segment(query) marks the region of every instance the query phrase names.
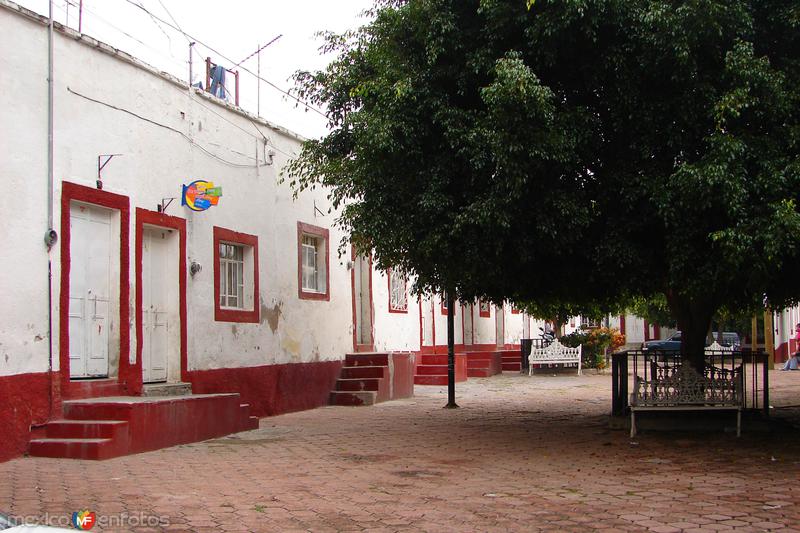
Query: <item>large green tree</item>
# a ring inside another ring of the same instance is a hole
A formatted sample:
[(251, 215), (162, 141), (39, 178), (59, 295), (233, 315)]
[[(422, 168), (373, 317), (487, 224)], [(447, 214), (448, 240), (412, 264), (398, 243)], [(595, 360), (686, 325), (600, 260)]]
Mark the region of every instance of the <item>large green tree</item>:
[(633, 297), (663, 294), (684, 335), (684, 351), (696, 366), (702, 365), (705, 335), (716, 308), (761, 304), (765, 294), (776, 307), (795, 301), (800, 293), (798, 277), (800, 230), (800, 8), (795, 0), (537, 0), (530, 8), (524, 0), (386, 0), (377, 2), (369, 24), (343, 35), (326, 35), (326, 49), (339, 55), (325, 71), (297, 75), (299, 95), (327, 108), (331, 131), (325, 138), (308, 141), (287, 172), (298, 188), (324, 184), (342, 213), (340, 222), (360, 249), (373, 249), (379, 267), (402, 267), (418, 276), (419, 288), (451, 290), (459, 296), (538, 302), (540, 306), (607, 307)]

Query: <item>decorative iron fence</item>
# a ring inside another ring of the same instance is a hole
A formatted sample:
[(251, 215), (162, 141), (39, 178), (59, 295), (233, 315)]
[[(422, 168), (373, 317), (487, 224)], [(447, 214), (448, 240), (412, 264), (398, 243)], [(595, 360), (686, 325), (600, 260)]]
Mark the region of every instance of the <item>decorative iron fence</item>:
[[(706, 350), (705, 375), (711, 378), (727, 378), (731, 376), (741, 377), (744, 408), (748, 410), (761, 410), (765, 416), (769, 417), (768, 355), (762, 352), (715, 350)], [(679, 351), (639, 350), (632, 350), (612, 354), (612, 415), (624, 415), (628, 413), (630, 390), (635, 377), (646, 385), (657, 381), (659, 377), (673, 373), (683, 362)]]

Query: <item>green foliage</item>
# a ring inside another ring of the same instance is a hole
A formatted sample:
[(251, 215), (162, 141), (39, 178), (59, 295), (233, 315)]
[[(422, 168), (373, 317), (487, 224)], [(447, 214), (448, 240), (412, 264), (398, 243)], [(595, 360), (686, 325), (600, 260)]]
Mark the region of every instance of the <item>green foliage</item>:
[(540, 0), (534, 5), (516, 0), (388, 0), (377, 3), (372, 23), (343, 35), (327, 35), (324, 48), (339, 55), (325, 71), (297, 74), (298, 95), (328, 109), (331, 132), (323, 138), (309, 141), (287, 171), (297, 190), (321, 184), (329, 188), (334, 205), (342, 209), (340, 223), (360, 250), (373, 249), (379, 268), (398, 267), (418, 276), (418, 289), (450, 289), (461, 298), (509, 299), (543, 309), (586, 308), (610, 309), (636, 298), (661, 294), (688, 340), (700, 355), (709, 321), (719, 307), (753, 309), (767, 295), (775, 308), (795, 302), (800, 295), (796, 266), (800, 260), (800, 13), (796, 0), (723, 0), (667, 2), (663, 0)]

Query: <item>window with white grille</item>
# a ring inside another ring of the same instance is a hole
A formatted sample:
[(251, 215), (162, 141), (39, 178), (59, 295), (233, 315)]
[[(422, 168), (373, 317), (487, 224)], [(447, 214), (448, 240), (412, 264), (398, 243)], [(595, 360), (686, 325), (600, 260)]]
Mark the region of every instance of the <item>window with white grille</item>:
[(220, 307), (230, 309), (245, 309), (244, 300), (245, 277), (244, 273), (245, 255), (244, 246), (230, 243), (221, 242), (219, 245), (220, 281), (219, 279), (220, 295)]
[(321, 281), (320, 276), (320, 271), (318, 263), (319, 249), (320, 238), (308, 235), (303, 235), (301, 244), (302, 248), (302, 287), (304, 291), (315, 292), (320, 292)]
[(599, 319), (582, 316), (581, 319), (581, 329), (599, 328), (601, 324)]
[(297, 261), (298, 275), (298, 295), (300, 299), (329, 301), (330, 297), (329, 286), (329, 230), (306, 223), (298, 222), (297, 229), (298, 257)]
[(230, 322), (258, 323), (260, 319), (259, 300), (258, 237), (215, 226), (213, 229), (214, 241), (214, 321)]
[(407, 289), (407, 284), (405, 275), (401, 272), (396, 270), (390, 270), (389, 273), (390, 311), (397, 312), (405, 312), (408, 310)]

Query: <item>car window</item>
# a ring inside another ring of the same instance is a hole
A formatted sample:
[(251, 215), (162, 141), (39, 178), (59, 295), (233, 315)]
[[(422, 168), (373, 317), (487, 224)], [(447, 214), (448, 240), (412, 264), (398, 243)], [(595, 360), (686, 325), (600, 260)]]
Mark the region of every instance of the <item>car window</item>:
[(0, 514), (0, 530), (8, 529), (15, 526), (16, 525), (12, 519), (1, 513)]

